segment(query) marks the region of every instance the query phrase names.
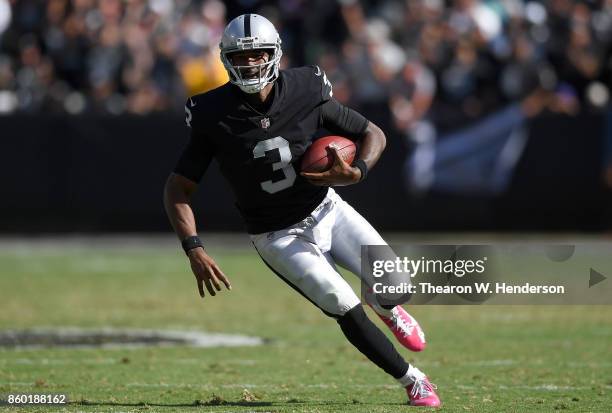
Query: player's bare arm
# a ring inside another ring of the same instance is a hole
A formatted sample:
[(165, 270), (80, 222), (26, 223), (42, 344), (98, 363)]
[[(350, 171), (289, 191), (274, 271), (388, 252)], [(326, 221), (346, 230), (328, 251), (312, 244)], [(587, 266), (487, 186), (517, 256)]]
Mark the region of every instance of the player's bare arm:
[[(197, 187), (196, 183), (180, 175), (172, 173), (167, 180), (164, 190), (164, 203), (167, 215), (180, 241), (197, 235), (196, 225), (193, 211), (190, 205), (190, 200)], [(214, 260), (205, 252), (204, 248), (200, 246), (188, 250), (187, 255), (190, 261), (191, 268), (196, 279), (199, 293), (201, 297), (205, 297), (204, 286), (212, 296), (216, 296), (216, 291), (221, 291), (221, 283), (223, 283), (227, 289), (231, 289), (231, 284)]]
[[(342, 159), (334, 147), (328, 148), (334, 156), (334, 163), (329, 170), (319, 173), (314, 173), (302, 172), (301, 175), (308, 179), (312, 184), (320, 186), (344, 186), (358, 183), (363, 179), (362, 170), (355, 166), (352, 166)], [(374, 167), (386, 146), (386, 138), (383, 131), (376, 125), (372, 122), (368, 122), (364, 135), (359, 141), (360, 150), (357, 159), (364, 162), (368, 170)]]
[(358, 158), (364, 161), (370, 171), (375, 166), (386, 146), (386, 137), (383, 131), (377, 125), (370, 121), (366, 129), (364, 137), (360, 141), (360, 148)]

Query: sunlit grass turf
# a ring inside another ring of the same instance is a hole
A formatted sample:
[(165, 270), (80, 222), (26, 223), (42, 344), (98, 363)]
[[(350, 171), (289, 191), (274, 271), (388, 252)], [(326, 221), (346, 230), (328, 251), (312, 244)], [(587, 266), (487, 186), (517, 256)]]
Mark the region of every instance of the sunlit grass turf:
[[(0, 393), (66, 393), (72, 402), (67, 407), (29, 407), (27, 411), (155, 411), (386, 412), (409, 411), (403, 390), (351, 347), (343, 337), (337, 325), (274, 276), (251, 250), (220, 248), (210, 250), (232, 281), (233, 291), (200, 300), (185, 257), (174, 248), (83, 248), (0, 251), (0, 328), (48, 327), (52, 326), (165, 328), (248, 334), (270, 338), (270, 344), (262, 347), (199, 349), (181, 347), (111, 350), (0, 350)], [(543, 411), (609, 412), (612, 405), (612, 307), (543, 307), (507, 306), (442, 307), (424, 306), (410, 309), (426, 330), (430, 347), (420, 355), (401, 350), (405, 357), (426, 372), (438, 386), (446, 412), (520, 412)], [(357, 289), (359, 285), (351, 274), (346, 276)]]

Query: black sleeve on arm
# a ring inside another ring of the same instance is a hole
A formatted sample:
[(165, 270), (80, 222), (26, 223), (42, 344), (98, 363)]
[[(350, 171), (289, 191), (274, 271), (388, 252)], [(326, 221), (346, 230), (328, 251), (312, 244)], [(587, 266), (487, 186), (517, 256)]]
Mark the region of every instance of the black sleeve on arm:
[(213, 147), (205, 141), (205, 137), (198, 135), (193, 130), (188, 144), (183, 151), (175, 167), (173, 172), (182, 176), (194, 182), (199, 182), (206, 171), (212, 160), (214, 153)]
[(321, 107), (321, 114), (322, 126), (329, 131), (354, 140), (363, 137), (369, 122), (364, 116), (352, 109), (339, 103), (338, 101), (332, 98), (325, 102)]

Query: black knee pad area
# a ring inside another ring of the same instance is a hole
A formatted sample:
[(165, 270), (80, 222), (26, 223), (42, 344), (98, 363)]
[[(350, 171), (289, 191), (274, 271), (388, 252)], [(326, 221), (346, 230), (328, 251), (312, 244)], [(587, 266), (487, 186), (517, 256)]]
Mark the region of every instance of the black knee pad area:
[(337, 317), (337, 321), (341, 326), (346, 325), (346, 326), (351, 325), (355, 325), (363, 323), (367, 320), (367, 316), (362, 305), (359, 304), (354, 307), (341, 316)]

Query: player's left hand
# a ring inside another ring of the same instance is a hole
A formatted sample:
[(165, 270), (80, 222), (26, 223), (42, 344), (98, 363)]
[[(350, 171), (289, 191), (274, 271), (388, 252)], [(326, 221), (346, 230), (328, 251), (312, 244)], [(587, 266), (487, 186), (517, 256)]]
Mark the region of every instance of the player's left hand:
[(334, 157), (334, 162), (331, 168), (326, 171), (318, 173), (314, 173), (302, 172), (301, 175), (307, 179), (311, 184), (319, 186), (344, 186), (354, 184), (359, 182), (361, 177), (361, 171), (357, 168), (352, 166), (342, 159), (336, 147), (330, 145), (327, 149), (331, 152)]

